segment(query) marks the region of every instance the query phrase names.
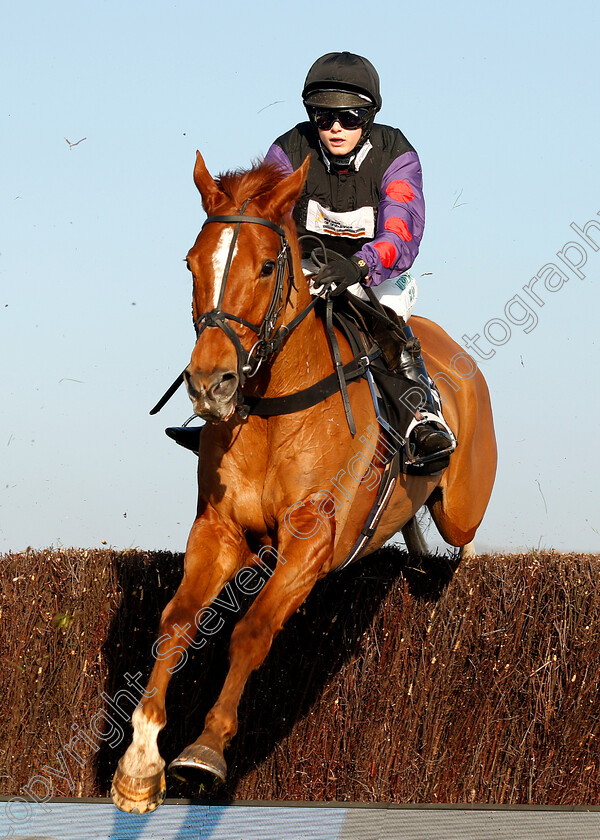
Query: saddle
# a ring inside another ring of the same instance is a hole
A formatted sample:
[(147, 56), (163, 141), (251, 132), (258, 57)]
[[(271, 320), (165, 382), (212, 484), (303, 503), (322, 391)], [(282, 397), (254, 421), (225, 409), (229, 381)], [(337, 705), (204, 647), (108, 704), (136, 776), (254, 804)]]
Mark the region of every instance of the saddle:
[[(381, 305), (372, 294), (368, 303), (346, 292), (338, 297), (320, 301), (316, 312), (328, 321), (326, 306), (333, 304), (330, 320), (346, 338), (355, 357), (368, 355), (372, 358), (364, 376), (368, 380), (377, 419), (391, 446), (399, 452), (399, 472), (414, 475), (428, 475), (437, 474), (448, 466), (450, 455), (444, 454), (434, 459), (413, 463), (404, 434), (414, 416), (406, 402), (402, 397), (414, 383), (399, 372), (400, 357), (404, 347), (410, 351), (419, 340), (406, 334), (404, 321), (390, 309)], [(373, 353), (374, 347), (380, 351)], [(328, 331), (331, 346), (332, 339)]]

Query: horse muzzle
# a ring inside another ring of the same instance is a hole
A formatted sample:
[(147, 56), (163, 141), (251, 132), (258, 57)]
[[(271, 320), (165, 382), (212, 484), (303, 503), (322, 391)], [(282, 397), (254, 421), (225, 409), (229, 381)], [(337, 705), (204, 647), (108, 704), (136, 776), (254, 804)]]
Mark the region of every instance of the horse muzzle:
[(193, 371), (188, 367), (184, 373), (184, 378), (188, 392), (195, 414), (205, 421), (215, 423), (229, 419), (234, 412), (237, 404), (237, 393), (239, 382), (238, 374), (232, 370), (226, 371), (218, 370), (211, 373)]

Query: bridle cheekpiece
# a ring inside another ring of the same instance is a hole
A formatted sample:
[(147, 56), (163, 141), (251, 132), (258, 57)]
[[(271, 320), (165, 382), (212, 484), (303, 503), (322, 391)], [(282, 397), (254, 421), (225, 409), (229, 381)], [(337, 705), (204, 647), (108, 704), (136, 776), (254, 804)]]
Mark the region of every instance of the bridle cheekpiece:
[[(287, 267), (290, 290), (294, 280), (292, 252), (288, 242), (284, 228), (264, 218), (243, 215), (249, 200), (245, 200), (238, 215), (211, 216), (206, 219), (203, 226), (214, 223), (235, 224), (234, 230), (224, 270), (222, 283), (216, 308), (203, 314), (194, 321), (197, 339), (206, 328), (218, 327), (225, 333), (235, 346), (238, 360), (238, 375), (241, 388), (246, 380), (257, 373), (263, 361), (271, 354), (278, 352), (290, 331), (290, 327), (282, 326), (275, 332), (277, 320), (283, 308), (284, 282)], [(260, 324), (255, 324), (239, 316), (225, 312), (221, 309), (240, 227), (244, 223), (256, 224), (268, 227), (280, 235), (281, 247), (276, 259), (276, 268), (275, 281), (270, 303)], [(234, 321), (243, 325), (252, 330), (257, 336), (257, 340), (249, 351), (244, 348), (238, 336), (231, 326), (229, 321)]]

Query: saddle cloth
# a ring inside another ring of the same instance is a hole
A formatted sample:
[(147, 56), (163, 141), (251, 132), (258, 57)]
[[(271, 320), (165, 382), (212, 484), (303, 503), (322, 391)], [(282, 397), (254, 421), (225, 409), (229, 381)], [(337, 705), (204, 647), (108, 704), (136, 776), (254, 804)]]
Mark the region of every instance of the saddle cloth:
[(404, 436), (415, 416), (410, 407), (410, 402), (401, 398), (416, 384), (395, 370), (400, 350), (399, 344), (404, 338), (399, 339), (398, 332), (393, 330), (387, 336), (381, 324), (368, 323), (373, 311), (369, 305), (361, 302), (359, 310), (350, 296), (343, 295), (336, 299), (333, 316), (335, 325), (345, 335), (356, 357), (368, 353), (374, 342), (382, 348), (383, 354), (370, 363), (367, 375), (377, 419), (392, 448), (398, 450), (400, 471), (406, 474), (421, 475), (437, 474), (448, 466), (450, 458), (447, 454), (425, 463), (411, 463), (412, 459)]

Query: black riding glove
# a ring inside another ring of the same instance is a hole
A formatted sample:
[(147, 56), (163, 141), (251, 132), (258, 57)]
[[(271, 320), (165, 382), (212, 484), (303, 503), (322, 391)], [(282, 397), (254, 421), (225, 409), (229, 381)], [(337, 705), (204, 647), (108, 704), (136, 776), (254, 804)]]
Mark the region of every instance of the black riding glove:
[(366, 278), (369, 270), (366, 262), (361, 258), (353, 256), (352, 257), (332, 260), (320, 270), (313, 280), (313, 287), (318, 288), (323, 287), (324, 290), (329, 290), (330, 296), (334, 297), (339, 295), (349, 287)]

